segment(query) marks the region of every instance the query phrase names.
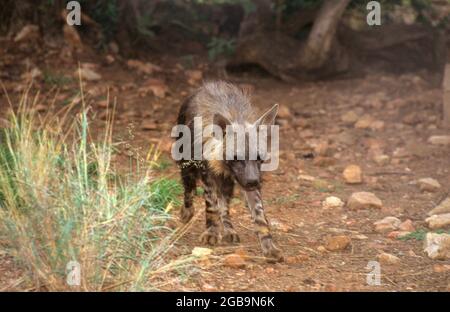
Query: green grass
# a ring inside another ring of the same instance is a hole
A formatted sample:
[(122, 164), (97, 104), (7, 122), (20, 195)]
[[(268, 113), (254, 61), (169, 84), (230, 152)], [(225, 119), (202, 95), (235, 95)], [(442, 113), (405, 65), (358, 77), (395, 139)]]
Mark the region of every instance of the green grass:
[[(86, 111), (81, 111), (74, 120), (52, 116), (52, 123), (49, 118), (38, 119), (33, 111), (26, 108), (27, 96), (23, 97), (19, 111), (11, 118), (12, 127), (3, 130), (0, 139), (0, 246), (7, 254), (11, 255), (24, 270), (27, 284), (37, 290), (82, 290), (90, 291), (113, 290), (155, 290), (163, 283), (170, 283), (171, 278), (180, 279), (178, 272), (191, 262), (191, 257), (172, 258), (169, 253), (180, 234), (167, 226), (169, 220), (171, 207), (178, 205), (182, 187), (177, 181), (166, 178), (155, 178), (149, 165), (142, 165), (140, 170), (123, 174), (117, 172), (111, 160), (112, 146), (112, 124), (107, 125), (104, 137), (94, 143), (89, 130)], [(77, 261), (81, 268), (81, 285), (76, 287), (66, 284), (66, 266), (71, 261)], [(148, 159), (154, 160), (155, 149), (150, 147)]]
[(407, 240), (412, 240), (423, 241), (425, 238), (427, 233), (431, 232), (439, 234), (441, 234), (445, 233), (450, 234), (450, 231), (446, 231), (441, 229), (434, 231), (430, 231), (426, 229), (418, 229), (404, 236), (398, 238), (398, 240), (409, 241)]

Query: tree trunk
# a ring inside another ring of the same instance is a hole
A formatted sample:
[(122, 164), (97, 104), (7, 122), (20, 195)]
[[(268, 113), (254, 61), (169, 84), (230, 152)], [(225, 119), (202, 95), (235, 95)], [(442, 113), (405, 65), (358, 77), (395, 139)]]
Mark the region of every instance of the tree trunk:
[(318, 69), (324, 66), (324, 65), (329, 58), (332, 50), (338, 23), (350, 1), (351, 0), (326, 0), (320, 10), (312, 28), (305, 46), (301, 54), (300, 61), (300, 67), (310, 70)]

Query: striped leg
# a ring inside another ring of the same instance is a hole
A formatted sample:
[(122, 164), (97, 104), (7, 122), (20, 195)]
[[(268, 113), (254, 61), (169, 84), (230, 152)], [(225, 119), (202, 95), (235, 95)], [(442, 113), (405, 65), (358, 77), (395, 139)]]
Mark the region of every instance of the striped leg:
[(245, 191), (245, 195), (251, 214), (253, 220), (257, 227), (256, 231), (259, 239), (264, 256), (271, 260), (279, 261), (283, 260), (282, 252), (274, 245), (270, 231), (269, 224), (265, 215), (260, 190), (253, 191)]
[(222, 182), (223, 182), (222, 189), (223, 196), (219, 199), (220, 215), (223, 226), (224, 233), (222, 239), (229, 243), (237, 243), (241, 241), (233, 226), (231, 220), (229, 212), (229, 205), (233, 195), (234, 185), (234, 180), (230, 177), (228, 178), (224, 178)]
[(220, 209), (218, 204), (217, 189), (217, 185), (212, 176), (208, 172), (204, 171), (202, 174), (202, 178), (204, 186), (204, 193), (206, 209), (205, 213), (206, 219), (206, 230), (200, 237), (200, 241), (205, 244), (215, 245), (219, 242), (220, 238)]
[(181, 222), (185, 223), (189, 222), (192, 218), (194, 214), (195, 210), (193, 206), (193, 197), (196, 187), (196, 174), (195, 169), (190, 168), (186, 168), (181, 170), (182, 181), (184, 188), (184, 205), (181, 209)]

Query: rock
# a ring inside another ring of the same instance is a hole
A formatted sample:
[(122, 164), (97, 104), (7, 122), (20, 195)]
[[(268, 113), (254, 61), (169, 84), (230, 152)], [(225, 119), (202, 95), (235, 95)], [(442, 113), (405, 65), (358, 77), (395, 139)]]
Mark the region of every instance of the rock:
[(194, 85), (201, 81), (203, 79), (203, 75), (202, 71), (198, 70), (186, 70), (185, 73), (188, 79), (188, 83), (191, 85)]
[(433, 145), (442, 145), (446, 146), (450, 145), (450, 135), (435, 135), (437, 136), (433, 136), (429, 137), (428, 142), (429, 143)]
[(213, 250), (209, 248), (199, 247), (194, 247), (191, 253), (194, 257), (203, 258), (201, 257), (206, 257), (212, 254), (213, 252)]
[(301, 255), (293, 256), (286, 257), (285, 262), (288, 264), (295, 264), (304, 262), (310, 259), (308, 255), (300, 254)]
[(169, 89), (165, 82), (159, 79), (157, 79), (151, 78), (146, 81), (143, 87), (139, 88), (138, 92), (141, 96), (148, 94), (150, 92), (157, 97), (162, 98), (164, 98), (169, 91)]
[(424, 252), (432, 259), (439, 260), (443, 260), (450, 259), (450, 234), (445, 234), (427, 233), (425, 238), (424, 247)]
[(378, 120), (373, 121), (370, 125), (369, 128), (374, 131), (380, 131), (384, 129), (385, 125), (384, 121)]
[(307, 175), (302, 174), (298, 176), (298, 179), (301, 180), (309, 182), (313, 182), (317, 179), (315, 177), (308, 175)]
[(346, 183), (349, 184), (357, 184), (362, 183), (362, 173), (361, 168), (357, 165), (350, 165), (346, 167), (343, 172), (343, 177)]
[(317, 251), (321, 252), (322, 253), (328, 252), (327, 251), (327, 249), (323, 246), (322, 245), (317, 247)]
[(347, 207), (352, 210), (367, 209), (373, 208), (380, 209), (384, 206), (381, 200), (372, 193), (368, 192), (356, 192), (351, 195), (347, 202)]
[(224, 257), (224, 265), (233, 268), (243, 268), (246, 266), (246, 262), (244, 258), (240, 255), (236, 254), (230, 254)]
[(428, 223), (428, 227), (431, 229), (436, 229), (443, 228), (449, 225), (450, 225), (450, 213), (444, 213), (446, 214), (433, 215), (429, 217), (426, 219), (424, 220)]
[(433, 267), (433, 271), (437, 273), (443, 273), (450, 272), (450, 265), (448, 264), (435, 264)]
[(270, 224), (272, 228), (283, 232), (290, 232), (288, 231), (292, 230), (292, 227), (275, 219), (272, 218), (270, 221)]
[(410, 234), (412, 232), (408, 231), (392, 231), (386, 236), (391, 239), (396, 239), (404, 237)]
[(390, 157), (388, 155), (382, 154), (375, 154), (373, 157), (374, 162), (378, 164), (379, 165), (385, 165), (389, 164), (390, 160)]
[(398, 226), (399, 231), (412, 232), (416, 229), (415, 228), (411, 220), (409, 219), (407, 219)]
[(150, 120), (144, 120), (141, 125), (141, 129), (146, 130), (157, 130), (158, 128), (157, 124), (154, 121)]
[(28, 24), (23, 27), (17, 34), (14, 38), (14, 42), (18, 43), (21, 42), (29, 41), (37, 39), (40, 36), (39, 31), (39, 26), (32, 24)]
[(398, 264), (400, 263), (400, 259), (398, 257), (388, 253), (382, 253), (377, 256), (377, 257), (379, 261), (381, 264), (392, 265)]
[(375, 121), (374, 120), (370, 115), (366, 114), (359, 118), (358, 120), (355, 124), (354, 127), (358, 129), (366, 129), (370, 128), (371, 124)]
[(90, 68), (84, 67), (85, 68), (80, 68), (78, 72), (78, 69), (74, 74), (77, 78), (79, 74), (80, 75), (82, 80), (93, 81), (97, 81), (101, 79), (102, 77), (102, 76)]
[(322, 206), (324, 209), (335, 208), (341, 208), (344, 206), (344, 202), (339, 198), (334, 196), (329, 196), (322, 202)]
[(351, 238), (349, 236), (343, 235), (339, 235), (337, 236), (331, 236), (326, 238), (325, 241), (325, 248), (330, 251), (336, 251), (343, 250), (349, 246), (351, 242)]
[(401, 220), (395, 217), (389, 216), (390, 217), (385, 217), (384, 219), (374, 222), (375, 230), (376, 232), (381, 233), (385, 233), (396, 230), (398, 229), (400, 224), (401, 224)]
[(105, 57), (105, 60), (106, 64), (110, 65), (111, 64), (115, 62), (115, 59), (113, 55), (109, 54), (108, 53)]
[(144, 62), (137, 60), (131, 59), (127, 61), (127, 66), (130, 68), (135, 70), (140, 73), (150, 75), (154, 72), (160, 72), (162, 69), (158, 66), (148, 62), (144, 63)]
[(436, 180), (432, 178), (423, 178), (419, 180), (418, 179), (418, 184), (421, 191), (434, 192), (438, 191), (441, 187), (440, 183)]
[(341, 115), (341, 121), (346, 125), (352, 125), (356, 123), (358, 121), (359, 117), (359, 116), (355, 111), (351, 110)]
[(428, 214), (430, 216), (437, 214), (450, 213), (450, 197), (445, 198), (440, 204), (431, 210)]
[(281, 119), (289, 119), (291, 116), (292, 115), (290, 109), (285, 105), (280, 105), (278, 111), (277, 117)]
[(22, 75), (21, 76), (22, 79), (27, 80), (32, 80), (42, 76), (42, 73), (40, 69), (36, 67), (34, 67), (31, 71), (27, 72)]
[(315, 151), (316, 155), (323, 156), (329, 156), (331, 151), (329, 146), (328, 142), (324, 141), (323, 142), (319, 142), (314, 148), (314, 153)]

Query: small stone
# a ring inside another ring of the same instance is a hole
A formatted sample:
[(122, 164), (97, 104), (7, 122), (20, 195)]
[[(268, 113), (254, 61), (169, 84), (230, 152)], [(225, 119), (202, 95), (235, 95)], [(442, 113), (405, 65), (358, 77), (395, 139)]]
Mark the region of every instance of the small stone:
[(321, 245), (322, 246), (318, 246), (317, 249), (319, 252), (323, 252), (321, 253), (327, 252), (326, 248), (325, 247)]
[(322, 206), (324, 209), (335, 208), (341, 208), (344, 206), (344, 202), (339, 198), (334, 196), (329, 196), (322, 202)]
[(450, 225), (450, 213), (444, 213), (446, 214), (433, 215), (424, 220), (428, 223), (428, 227), (431, 229), (437, 229), (444, 228), (449, 225)]
[(366, 129), (370, 128), (371, 124), (375, 121), (374, 120), (370, 115), (367, 114), (358, 119), (359, 120), (355, 123), (354, 127), (358, 129)]
[(339, 235), (337, 236), (331, 236), (326, 238), (325, 241), (325, 248), (330, 251), (336, 251), (343, 250), (349, 246), (351, 242), (351, 238), (349, 236), (343, 235)]
[(437, 136), (433, 136), (429, 137), (428, 142), (429, 143), (433, 145), (442, 145), (446, 146), (450, 145), (450, 135), (435, 135)]
[(79, 74), (80, 75), (82, 80), (93, 81), (97, 81), (101, 79), (102, 77), (102, 76), (90, 68), (84, 67), (76, 71), (74, 74), (77, 78)]
[(306, 255), (300, 254), (302, 255), (292, 256), (286, 257), (285, 262), (288, 264), (295, 264), (304, 262), (308, 260), (310, 258)]
[(311, 182), (315, 181), (316, 179), (315, 177), (308, 175), (302, 175), (304, 174), (300, 175), (299, 174), (298, 179), (301, 180)]
[(431, 259), (442, 260), (450, 259), (450, 234), (445, 234), (427, 233), (424, 244), (424, 251)]
[(352, 125), (358, 121), (359, 117), (359, 116), (355, 111), (351, 110), (341, 115), (341, 121), (346, 125)]
[(398, 257), (388, 253), (382, 253), (377, 256), (377, 257), (380, 262), (380, 263), (388, 265), (394, 265), (400, 263), (400, 259)]
[(289, 119), (291, 116), (292, 115), (290, 109), (285, 105), (280, 105), (278, 111), (277, 117), (281, 119)]
[(355, 234), (357, 235), (353, 235), (352, 238), (359, 240), (365, 240), (369, 238), (365, 235), (363, 234)]
[(186, 70), (185, 73), (188, 79), (188, 83), (191, 85), (194, 85), (201, 81), (203, 78), (203, 74), (201, 70)]
[(153, 78), (149, 79), (145, 82), (143, 87), (139, 88), (138, 92), (139, 92), (140, 95), (146, 95), (149, 93), (151, 93), (157, 97), (162, 98), (164, 98), (169, 91), (167, 84), (163, 81), (159, 79), (158, 79)]
[(127, 61), (127, 66), (132, 69), (133, 69), (142, 74), (150, 75), (155, 72), (160, 72), (162, 69), (158, 66), (148, 62), (144, 63), (144, 62), (137, 60), (131, 59)]
[(286, 233), (287, 232), (289, 232), (293, 228), (288, 225), (277, 220), (272, 218), (270, 221), (270, 224), (272, 228)]
[(412, 232), (408, 231), (392, 231), (386, 236), (391, 239), (396, 239), (404, 237), (410, 234)]
[(426, 192), (424, 191), (430, 192), (434, 192), (438, 191), (441, 187), (440, 183), (436, 180), (432, 178), (423, 178), (418, 181), (418, 183), (419, 187), (422, 192)]
[(346, 167), (343, 172), (343, 177), (346, 183), (349, 184), (357, 184), (362, 183), (362, 173), (361, 168), (357, 165), (350, 165)]
[(209, 248), (199, 247), (194, 247), (191, 253), (193, 256), (199, 258), (206, 257), (212, 254), (213, 250)]
[(233, 268), (244, 268), (246, 265), (245, 259), (240, 255), (236, 254), (230, 254), (224, 257), (224, 265)]
[(141, 129), (146, 130), (157, 130), (158, 128), (157, 124), (153, 121), (149, 120), (146, 121), (144, 120), (141, 125)]
[(450, 197), (445, 198), (440, 204), (431, 210), (428, 214), (430, 216), (437, 214), (450, 213)]
[(437, 273), (443, 273), (450, 272), (450, 265), (448, 264), (435, 264), (433, 267), (433, 271)]
[(401, 224), (401, 220), (395, 217), (390, 216), (381, 220), (374, 222), (375, 230), (376, 232), (381, 233), (385, 233), (396, 230), (398, 229), (400, 224)]
[(317, 154), (315, 155), (325, 156), (329, 156), (331, 151), (329, 146), (328, 142), (324, 141), (322, 142), (321, 142), (314, 147), (314, 152)]
[(412, 221), (409, 219), (407, 219), (398, 226), (399, 231), (412, 232), (416, 229), (415, 228)]
[(372, 122), (369, 127), (370, 129), (376, 131), (380, 131), (384, 129), (385, 125), (384, 121), (378, 120), (376, 120)]
[(373, 158), (374, 162), (378, 164), (379, 165), (385, 165), (389, 164), (390, 160), (390, 157), (388, 155), (382, 154), (375, 154)]
[(367, 209), (373, 208), (380, 209), (384, 206), (381, 200), (372, 193), (368, 192), (356, 192), (351, 195), (347, 202), (347, 207), (352, 210)]

